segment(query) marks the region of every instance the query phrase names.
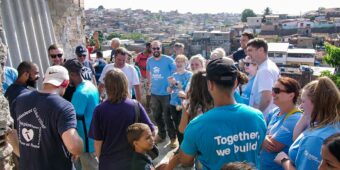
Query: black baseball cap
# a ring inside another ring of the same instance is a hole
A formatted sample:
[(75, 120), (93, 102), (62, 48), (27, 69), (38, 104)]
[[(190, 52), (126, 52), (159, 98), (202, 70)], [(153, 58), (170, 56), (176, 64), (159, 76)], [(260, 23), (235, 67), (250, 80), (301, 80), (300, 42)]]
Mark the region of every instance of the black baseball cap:
[(86, 55), (87, 55), (87, 50), (84, 46), (80, 45), (78, 47), (77, 45), (75, 52), (77, 56)]
[(210, 61), (208, 65), (207, 64), (206, 73), (207, 79), (212, 81), (218, 84), (226, 87), (230, 87), (234, 86), (234, 83), (237, 78), (238, 73), (238, 69), (237, 68), (233, 63), (232, 59), (227, 58), (223, 57), (225, 58), (218, 58), (211, 61)]

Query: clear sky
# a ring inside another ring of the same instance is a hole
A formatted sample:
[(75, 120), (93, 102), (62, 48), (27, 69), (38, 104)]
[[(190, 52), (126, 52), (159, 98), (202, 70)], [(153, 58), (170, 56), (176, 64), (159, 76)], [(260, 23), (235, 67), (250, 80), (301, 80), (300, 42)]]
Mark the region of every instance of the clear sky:
[(262, 14), (265, 8), (267, 7), (271, 8), (274, 13), (278, 13), (293, 14), (297, 15), (311, 10), (315, 10), (319, 7), (324, 7), (328, 8), (335, 7), (340, 7), (340, 0), (84, 0), (85, 9), (92, 8), (96, 8), (100, 5), (103, 5), (105, 9), (114, 8), (118, 8), (125, 9), (129, 8), (134, 9), (140, 9), (149, 10), (153, 12), (158, 12), (159, 10), (166, 11), (177, 10), (181, 13), (191, 12), (194, 13), (218, 13), (222, 12), (235, 13), (241, 13), (245, 8), (249, 8), (253, 10), (258, 14)]

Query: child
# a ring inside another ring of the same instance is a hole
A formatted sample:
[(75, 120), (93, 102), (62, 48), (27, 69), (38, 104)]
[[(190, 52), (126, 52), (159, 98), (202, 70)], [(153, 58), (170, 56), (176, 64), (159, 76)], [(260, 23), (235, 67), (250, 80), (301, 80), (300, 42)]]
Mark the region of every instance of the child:
[[(169, 86), (167, 89), (168, 93), (172, 94), (171, 95), (170, 102), (170, 109), (169, 107), (170, 114), (174, 122), (178, 140), (179, 143), (181, 143), (183, 139), (183, 135), (179, 132), (178, 128), (180, 121), (182, 113), (181, 100), (178, 95), (179, 90), (180, 91), (184, 91), (185, 90), (188, 83), (192, 76), (191, 72), (185, 69), (186, 68), (186, 64), (188, 60), (186, 56), (184, 55), (178, 55), (175, 60), (176, 66), (176, 71), (172, 76), (168, 77)], [(176, 148), (177, 147), (176, 143), (176, 139), (171, 139), (170, 147), (172, 148)]]
[(131, 165), (131, 170), (134, 170), (155, 169), (150, 158), (147, 156), (146, 152), (152, 149), (154, 145), (154, 138), (153, 138), (151, 130), (147, 124), (141, 123), (135, 123), (131, 125), (130, 125), (127, 130), (127, 136), (129, 144), (131, 145), (134, 151), (132, 160)]

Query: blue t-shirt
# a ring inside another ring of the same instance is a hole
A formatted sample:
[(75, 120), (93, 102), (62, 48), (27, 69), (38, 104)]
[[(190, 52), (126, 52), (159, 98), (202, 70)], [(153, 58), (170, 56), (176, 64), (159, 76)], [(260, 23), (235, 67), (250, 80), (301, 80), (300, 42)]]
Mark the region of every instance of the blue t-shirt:
[(162, 55), (160, 59), (156, 61), (154, 57), (149, 58), (147, 62), (147, 71), (149, 72), (151, 81), (151, 94), (158, 95), (168, 95), (167, 91), (168, 83), (167, 78), (172, 75), (176, 68), (174, 61), (171, 57), (164, 55)]
[(18, 96), (21, 94), (28, 92), (30, 92), (30, 91), (26, 86), (15, 83), (11, 84), (13, 85), (10, 85), (5, 94), (5, 96), (7, 99), (9, 104), (11, 116), (13, 117), (13, 112), (14, 106), (13, 104)]
[(185, 90), (189, 81), (192, 76), (192, 72), (188, 71), (186, 71), (182, 74), (177, 73), (177, 72), (173, 74), (173, 76), (177, 82), (181, 84), (182, 85), (182, 89), (179, 89), (178, 86), (174, 86), (172, 89), (171, 95), (170, 104), (174, 106), (179, 105), (181, 105), (181, 100), (178, 95), (178, 92), (182, 90)]
[(237, 103), (243, 103), (243, 100), (239, 92), (237, 91), (235, 91), (234, 94), (234, 98)]
[(293, 162), (294, 163), (297, 170), (314, 170), (318, 169), (318, 167), (322, 159), (320, 154), (322, 145), (324, 140), (333, 134), (338, 133), (340, 132), (340, 123), (339, 123), (335, 125), (328, 125), (324, 127), (315, 129), (308, 129), (306, 130), (301, 134), (299, 136), (294, 142), (289, 149), (289, 157)]
[(4, 69), (4, 79), (2, 83), (3, 93), (5, 93), (8, 87), (15, 82), (18, 76), (18, 74), (17, 70), (11, 67), (9, 67), (5, 66)]
[(254, 76), (250, 78), (243, 91), (241, 96), (243, 100), (243, 103), (247, 105), (249, 105), (249, 101), (251, 93), (252, 87), (254, 82), (255, 76)]
[[(97, 89), (90, 81), (85, 80), (77, 86), (75, 91), (72, 97), (71, 103), (72, 103), (75, 109), (77, 116), (77, 131), (82, 139), (84, 144), (84, 152), (88, 152), (90, 153), (94, 152), (94, 143), (93, 139), (89, 139), (87, 135), (89, 131), (94, 109), (99, 103), (99, 93)], [(86, 134), (86, 136), (84, 132), (84, 126), (83, 122), (85, 122)]]
[(74, 108), (71, 103), (67, 101), (57, 94), (43, 93), (32, 91), (19, 95), (14, 103), (16, 107), (15, 107), (14, 112), (15, 128), (18, 132), (18, 136), (20, 153), (20, 165), (21, 169), (30, 170), (44, 170), (49, 169), (53, 170), (66, 169), (70, 170), (72, 167), (71, 155), (64, 144), (61, 136), (66, 131), (72, 128), (76, 129), (76, 114)]
[(267, 135), (271, 135), (276, 141), (285, 145), (285, 146), (282, 151), (276, 152), (269, 152), (263, 149), (262, 149), (260, 153), (261, 167), (260, 169), (267, 170), (277, 170), (284, 169), (280, 165), (274, 162), (274, 160), (276, 156), (279, 152), (283, 151), (287, 154), (290, 146), (293, 142), (293, 131), (296, 124), (302, 115), (302, 113), (301, 112), (297, 112), (287, 117), (287, 113), (280, 116), (277, 114), (281, 113), (279, 108), (273, 110), (272, 116), (270, 120), (269, 121), (267, 131)]
[(266, 125), (262, 113), (258, 110), (242, 104), (233, 104), (231, 105), (216, 107), (203, 114), (200, 115), (191, 121), (187, 127), (184, 134), (184, 139), (181, 145), (181, 150), (186, 154), (193, 156), (198, 156), (198, 160), (202, 163), (204, 169), (220, 169), (226, 163), (238, 161), (245, 161), (253, 164), (259, 167), (259, 161), (258, 156), (266, 131)]

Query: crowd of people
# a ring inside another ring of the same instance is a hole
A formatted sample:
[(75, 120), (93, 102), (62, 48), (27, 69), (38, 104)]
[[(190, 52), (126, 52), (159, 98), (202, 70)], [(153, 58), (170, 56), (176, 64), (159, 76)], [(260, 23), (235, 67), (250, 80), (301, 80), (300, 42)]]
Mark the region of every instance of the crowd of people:
[[(184, 54), (185, 45), (181, 43), (175, 43), (173, 47), (174, 54), (169, 56), (162, 53), (162, 43), (157, 40), (145, 44), (145, 50), (135, 56), (119, 44), (117, 37), (112, 40), (112, 51), (108, 61), (103, 57), (102, 51), (91, 49), (97, 56), (94, 62), (89, 57), (89, 49), (81, 45), (75, 48), (75, 58), (65, 60), (62, 48), (54, 43), (47, 50), (51, 65), (45, 70), (41, 89), (36, 90), (40, 70), (36, 63), (29, 61), (22, 61), (16, 69), (5, 66), (6, 54), (1, 55), (2, 77), (2, 89), (7, 101), (2, 103), (3, 109), (8, 104), (10, 114), (8, 118), (5, 144), (9, 143), (13, 153), (11, 157), (16, 168), (29, 170), (46, 169), (106, 170), (151, 169), (168, 170), (178, 167), (200, 169), (258, 169), (262, 170), (279, 169), (289, 170), (294, 169), (340, 169), (340, 92), (332, 80), (326, 77), (320, 77), (301, 88), (299, 82), (292, 78), (280, 76), (279, 70), (275, 63), (268, 58), (268, 46), (265, 40), (256, 38), (250, 33), (243, 33), (240, 40), (241, 48), (228, 57), (222, 47), (214, 49), (208, 59), (199, 54), (189, 57)], [(156, 144), (165, 142), (167, 137), (170, 142), (167, 146), (176, 151), (170, 160), (156, 167), (152, 162), (150, 152), (158, 149)]]

